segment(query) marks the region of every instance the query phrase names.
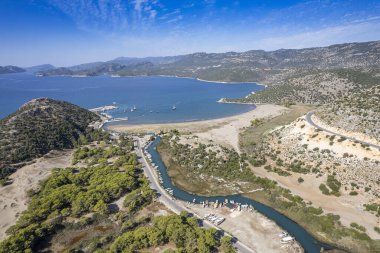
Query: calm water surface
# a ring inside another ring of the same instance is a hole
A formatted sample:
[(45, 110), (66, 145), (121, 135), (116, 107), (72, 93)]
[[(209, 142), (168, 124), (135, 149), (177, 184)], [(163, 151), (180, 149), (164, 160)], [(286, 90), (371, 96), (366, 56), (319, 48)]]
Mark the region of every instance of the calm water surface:
[[(68, 101), (88, 109), (116, 103), (119, 108), (108, 113), (115, 117), (128, 117), (128, 124), (191, 121), (218, 118), (246, 112), (255, 108), (253, 105), (223, 104), (215, 102), (223, 97), (230, 98), (236, 98), (243, 97), (254, 91), (262, 90), (263, 86), (252, 84), (225, 84), (204, 82), (193, 79), (166, 77), (127, 77), (113, 78), (108, 76), (88, 77), (38, 77), (25, 73), (0, 75), (0, 118), (4, 117), (18, 108), (24, 103), (34, 98), (47, 97)], [(131, 112), (132, 106), (136, 106), (137, 110)], [(173, 105), (178, 109), (172, 110)]]

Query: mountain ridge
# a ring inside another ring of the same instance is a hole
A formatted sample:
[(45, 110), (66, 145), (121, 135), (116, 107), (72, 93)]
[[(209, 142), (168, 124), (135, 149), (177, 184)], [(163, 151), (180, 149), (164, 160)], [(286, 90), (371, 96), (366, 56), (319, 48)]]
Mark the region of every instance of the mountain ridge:
[[(199, 52), (191, 54), (177, 56), (136, 58), (120, 57), (110, 61), (105, 62), (87, 63), (81, 70), (76, 70), (71, 67), (65, 68), (59, 68), (38, 73), (43, 76), (58, 75), (81, 75), (88, 76), (109, 74), (110, 75), (130, 76), (147, 75), (167, 75), (198, 78), (210, 81), (243, 82), (251, 81), (262, 82), (271, 76), (297, 70), (328, 69), (350, 68), (363, 70), (378, 69), (380, 65), (380, 41), (371, 41), (369, 42), (361, 42), (337, 44), (326, 47), (319, 47), (300, 49), (281, 49), (273, 51), (255, 50), (251, 50), (243, 52), (209, 53)], [(138, 65), (143, 63), (145, 64), (142, 68)], [(95, 63), (95, 67), (90, 65)]]
[(0, 66), (0, 74), (4, 74), (17, 73), (25, 72), (26, 70), (22, 68), (16, 66), (10, 65), (6, 66)]

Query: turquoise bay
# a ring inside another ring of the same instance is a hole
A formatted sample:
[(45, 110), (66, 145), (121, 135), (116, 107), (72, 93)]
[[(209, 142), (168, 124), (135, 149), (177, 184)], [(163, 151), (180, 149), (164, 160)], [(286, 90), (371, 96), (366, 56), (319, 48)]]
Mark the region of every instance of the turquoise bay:
[[(263, 89), (263, 86), (251, 83), (227, 84), (201, 81), (187, 78), (163, 77), (158, 76), (148, 77), (112, 77), (108, 76), (86, 77), (70, 77), (66, 76), (52, 77), (37, 77), (33, 75), (24, 73), (20, 74), (8, 74), (0, 76), (0, 119), (16, 110), (24, 103), (34, 98), (47, 97), (68, 101), (88, 109), (115, 103), (119, 108), (108, 112), (114, 117), (128, 117), (128, 124), (176, 122), (190, 121), (219, 118), (246, 112), (255, 108), (255, 105), (228, 104), (218, 103), (219, 98), (238, 98)], [(136, 106), (136, 110), (131, 113), (131, 108)], [(174, 105), (177, 110), (172, 110)]]

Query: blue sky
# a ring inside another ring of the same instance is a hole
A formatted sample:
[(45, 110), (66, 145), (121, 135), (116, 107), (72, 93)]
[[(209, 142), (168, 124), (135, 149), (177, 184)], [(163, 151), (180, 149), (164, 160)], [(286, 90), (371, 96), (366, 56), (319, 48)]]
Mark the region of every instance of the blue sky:
[(329, 45), (346, 42), (380, 40), (380, 0), (300, 1), (284, 0), (280, 1), (266, 0), (201, 0), (197, 1), (181, 0), (170, 1), (166, 0), (0, 0), (0, 65), (10, 65), (27, 66), (48, 63), (58, 66), (66, 66), (87, 62), (108, 60), (121, 56), (137, 57), (174, 55), (201, 52), (247, 51), (253, 49), (275, 50), (282, 48), (299, 48)]

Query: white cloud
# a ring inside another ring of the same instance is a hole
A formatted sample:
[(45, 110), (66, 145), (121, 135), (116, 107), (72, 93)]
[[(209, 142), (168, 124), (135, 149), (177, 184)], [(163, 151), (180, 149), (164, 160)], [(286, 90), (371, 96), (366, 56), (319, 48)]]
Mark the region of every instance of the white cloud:
[(302, 48), (324, 46), (340, 43), (359, 41), (363, 41), (378, 40), (380, 37), (380, 23), (376, 22), (354, 22), (344, 25), (329, 27), (314, 31), (309, 32), (305, 32), (289, 35), (265, 38), (260, 40), (260, 39), (250, 45), (245, 44), (244, 48), (251, 47), (266, 49), (271, 50), (282, 48)]
[(48, 0), (49, 4), (59, 9), (73, 20), (80, 29), (93, 32), (98, 32), (107, 31), (113, 32), (117, 30), (122, 30), (127, 28), (129, 22), (127, 13), (128, 11), (122, 0), (115, 0), (111, 1), (103, 0), (92, 1), (90, 0), (74, 1), (52, 0)]
[(150, 17), (151, 19), (155, 19), (156, 15), (157, 15), (157, 11), (155, 10), (151, 10), (150, 13)]
[(136, 0), (132, 1), (118, 0), (86, 0), (76, 1), (54, 0), (45, 0), (51, 5), (57, 8), (71, 18), (76, 24), (79, 29), (100, 34), (111, 34), (121, 32), (125, 32), (126, 30), (144, 26), (148, 23), (155, 19), (158, 14), (157, 6), (160, 4), (157, 0)]
[(135, 0), (134, 3), (134, 9), (137, 13), (139, 19), (140, 19), (142, 15), (142, 11), (144, 3), (148, 2), (146, 1), (148, 0)]

